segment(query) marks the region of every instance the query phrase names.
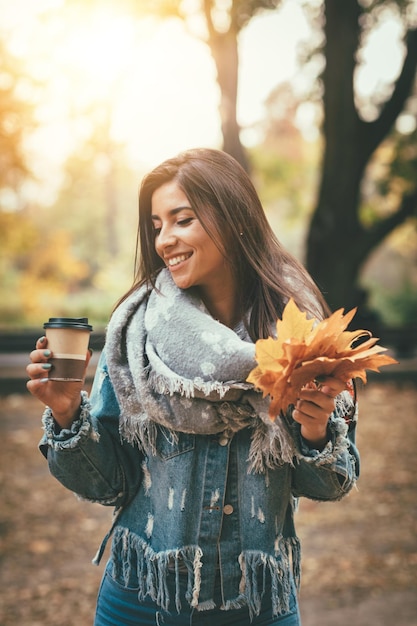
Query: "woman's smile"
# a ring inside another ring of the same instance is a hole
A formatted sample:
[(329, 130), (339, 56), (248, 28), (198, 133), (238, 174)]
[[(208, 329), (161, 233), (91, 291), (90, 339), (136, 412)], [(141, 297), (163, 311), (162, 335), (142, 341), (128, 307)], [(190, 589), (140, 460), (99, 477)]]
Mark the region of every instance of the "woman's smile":
[(152, 196), (152, 218), (155, 235), (155, 250), (169, 269), (177, 286), (183, 289), (194, 287), (200, 287), (202, 294), (211, 295), (223, 290), (225, 285), (229, 286), (233, 283), (231, 270), (225, 256), (204, 228), (197, 216), (187, 197), (176, 181), (170, 181), (155, 190)]
[(183, 254), (165, 259), (165, 261), (167, 265), (170, 269), (174, 270), (183, 262), (187, 260), (191, 257), (192, 253), (188, 253), (190, 254)]

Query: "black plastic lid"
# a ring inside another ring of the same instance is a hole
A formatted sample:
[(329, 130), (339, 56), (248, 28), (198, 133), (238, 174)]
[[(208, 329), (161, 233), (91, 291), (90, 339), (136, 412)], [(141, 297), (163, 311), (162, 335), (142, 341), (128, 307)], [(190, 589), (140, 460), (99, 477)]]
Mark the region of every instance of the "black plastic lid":
[(49, 318), (48, 322), (44, 323), (43, 328), (70, 328), (80, 330), (84, 330), (91, 331), (93, 330), (92, 326), (88, 324), (88, 318), (70, 318), (58, 317)]

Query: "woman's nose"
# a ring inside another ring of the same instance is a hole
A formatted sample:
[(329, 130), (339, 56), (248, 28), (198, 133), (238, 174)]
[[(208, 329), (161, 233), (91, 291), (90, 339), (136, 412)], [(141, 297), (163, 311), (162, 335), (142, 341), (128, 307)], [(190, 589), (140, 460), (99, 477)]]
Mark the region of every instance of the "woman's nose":
[(177, 239), (173, 230), (168, 226), (166, 226), (161, 228), (156, 241), (157, 248), (162, 249), (173, 245), (176, 243)]

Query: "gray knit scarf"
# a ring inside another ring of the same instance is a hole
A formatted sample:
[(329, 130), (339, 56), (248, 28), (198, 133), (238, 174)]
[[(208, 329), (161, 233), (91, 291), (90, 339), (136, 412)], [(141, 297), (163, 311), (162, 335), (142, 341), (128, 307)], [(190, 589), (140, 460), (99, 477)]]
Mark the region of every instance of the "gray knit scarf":
[(245, 427), (253, 429), (249, 459), (250, 470), (259, 472), (282, 463), (292, 463), (295, 453), (293, 440), (286, 420), (279, 418), (272, 423), (268, 415), (268, 401), (245, 380), (255, 365), (255, 348), (242, 324), (235, 332), (212, 317), (199, 297), (191, 290), (181, 290), (173, 283), (169, 270), (163, 269), (158, 276), (156, 289), (139, 288), (116, 309), (108, 326), (105, 351), (111, 380), (121, 409), (120, 430), (122, 438), (154, 454), (157, 431), (157, 425), (166, 429), (168, 435), (175, 439), (177, 432), (209, 435), (224, 433), (229, 436)]

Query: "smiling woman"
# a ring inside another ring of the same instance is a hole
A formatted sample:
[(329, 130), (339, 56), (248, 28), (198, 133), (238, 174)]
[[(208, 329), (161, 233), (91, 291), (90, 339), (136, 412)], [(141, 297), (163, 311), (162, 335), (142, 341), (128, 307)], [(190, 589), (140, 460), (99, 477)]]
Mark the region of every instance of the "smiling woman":
[(226, 257), (226, 251), (215, 243), (198, 218), (183, 190), (179, 186), (174, 180), (164, 184), (154, 191), (152, 198), (152, 219), (155, 231), (155, 250), (167, 266), (176, 285), (182, 289), (198, 287), (212, 316), (228, 326), (233, 326), (236, 319), (236, 313), (229, 305), (236, 300), (232, 268)]
[(163, 162), (143, 178), (139, 195), (139, 261), (133, 286), (122, 298), (111, 316), (90, 399), (79, 383), (57, 383), (47, 377), (51, 353), (45, 337), (39, 339), (27, 369), (30, 379), (27, 388), (47, 406), (43, 418), (45, 433), (40, 445), (51, 470), (63, 485), (81, 497), (117, 507), (113, 526), (100, 547), (94, 562), (99, 563), (109, 536), (113, 534), (111, 554), (98, 596), (95, 626), (115, 626), (164, 622), (168, 626), (185, 626), (201, 613), (204, 622), (221, 626), (300, 626), (296, 586), (300, 583), (300, 548), (294, 525), (294, 501), (299, 495), (318, 500), (338, 500), (352, 489), (360, 469), (355, 445), (356, 399), (342, 379), (327, 375), (320, 386), (300, 388), (296, 405), (288, 405), (273, 422), (268, 415), (269, 400), (246, 379), (255, 365), (255, 342), (271, 333), (289, 297), (297, 301), (307, 315), (323, 318), (328, 308), (308, 273), (274, 236), (254, 187), (245, 171), (230, 155), (218, 150), (193, 148)]

